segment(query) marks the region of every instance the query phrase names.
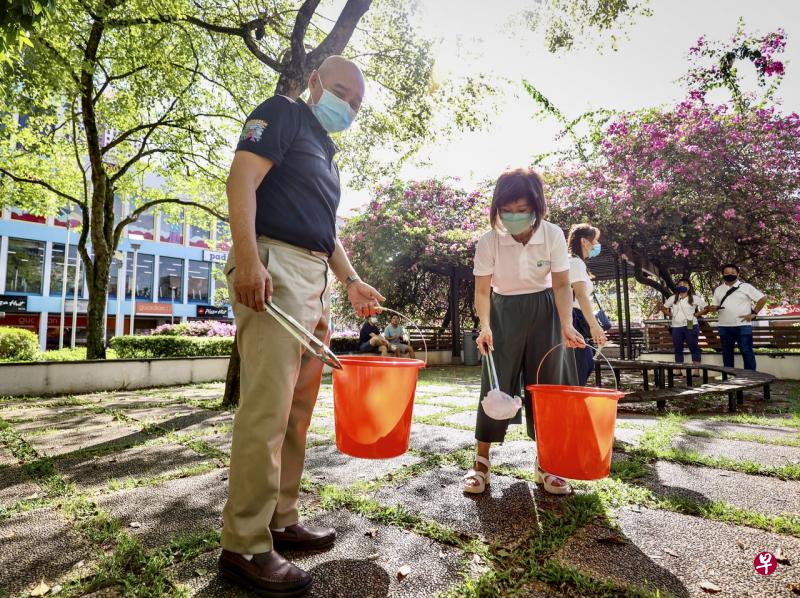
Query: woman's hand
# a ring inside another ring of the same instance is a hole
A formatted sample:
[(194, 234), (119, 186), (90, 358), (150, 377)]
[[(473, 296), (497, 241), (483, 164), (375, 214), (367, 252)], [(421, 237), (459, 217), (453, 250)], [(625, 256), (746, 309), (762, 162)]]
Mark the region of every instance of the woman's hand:
[(608, 341), (607, 337), (601, 326), (597, 322), (593, 322), (595, 323), (590, 324), (590, 328), (592, 339), (594, 343), (598, 348), (604, 346)]
[(481, 330), (476, 342), (479, 351), (483, 356), (489, 351), (494, 351), (493, 340), (493, 335), (491, 329), (487, 327), (482, 329)]
[(562, 326), (562, 337), (565, 347), (570, 348), (584, 348), (586, 345), (584, 338), (573, 326), (571, 322)]

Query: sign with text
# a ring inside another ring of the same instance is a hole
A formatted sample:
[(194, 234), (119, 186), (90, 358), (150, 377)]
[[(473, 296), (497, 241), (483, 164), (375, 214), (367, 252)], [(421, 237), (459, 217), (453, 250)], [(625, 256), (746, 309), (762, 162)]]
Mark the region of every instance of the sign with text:
[(227, 261), (228, 257), (228, 252), (224, 251), (219, 251), (203, 250), (203, 260), (208, 262), (219, 263), (223, 264)]
[(144, 315), (167, 316), (172, 315), (172, 304), (144, 302), (136, 302), (136, 315)]
[(197, 305), (196, 317), (213, 318), (228, 318), (228, 309), (226, 306), (220, 307), (208, 305)]
[[(88, 300), (84, 299), (78, 299), (77, 304), (76, 313), (88, 313)], [(67, 314), (71, 313), (75, 304), (74, 299), (66, 298), (64, 304), (64, 310)]]
[(0, 295), (0, 312), (19, 313), (23, 313), (28, 311), (28, 296), (22, 296)]

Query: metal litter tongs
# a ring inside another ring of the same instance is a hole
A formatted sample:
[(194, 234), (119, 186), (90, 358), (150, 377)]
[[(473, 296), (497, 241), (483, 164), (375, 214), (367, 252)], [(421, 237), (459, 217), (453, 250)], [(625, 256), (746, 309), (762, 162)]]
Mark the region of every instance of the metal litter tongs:
[(268, 313), (292, 335), (302, 345), (310, 351), (312, 355), (330, 367), (341, 370), (342, 365), (337, 357), (330, 349), (330, 348), (308, 331), (299, 323), (294, 318), (287, 314), (273, 303), (269, 301), (265, 303), (265, 311)]

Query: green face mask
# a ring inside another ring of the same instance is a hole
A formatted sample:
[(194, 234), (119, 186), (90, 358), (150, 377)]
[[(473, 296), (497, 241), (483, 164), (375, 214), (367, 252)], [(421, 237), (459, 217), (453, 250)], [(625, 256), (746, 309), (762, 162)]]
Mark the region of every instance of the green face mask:
[(513, 235), (518, 235), (525, 232), (532, 226), (533, 220), (532, 213), (528, 212), (520, 213), (505, 213), (501, 212), (500, 214), (501, 222), (508, 232)]

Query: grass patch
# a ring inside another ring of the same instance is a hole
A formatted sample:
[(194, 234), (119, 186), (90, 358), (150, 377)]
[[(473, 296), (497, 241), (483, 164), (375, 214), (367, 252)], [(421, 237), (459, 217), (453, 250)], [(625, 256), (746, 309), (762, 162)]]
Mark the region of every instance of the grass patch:
[(753, 433), (728, 433), (722, 432), (718, 433), (706, 431), (692, 431), (688, 430), (684, 433), (689, 436), (707, 438), (753, 442), (766, 445), (785, 446), (800, 447), (800, 436), (794, 437), (772, 438)]
[(217, 469), (221, 466), (216, 463), (205, 462), (194, 466), (184, 468), (168, 473), (162, 475), (139, 478), (127, 477), (129, 478), (117, 478), (109, 480), (106, 486), (107, 491), (112, 492), (149, 486), (157, 486), (168, 481), (186, 478), (207, 473)]

